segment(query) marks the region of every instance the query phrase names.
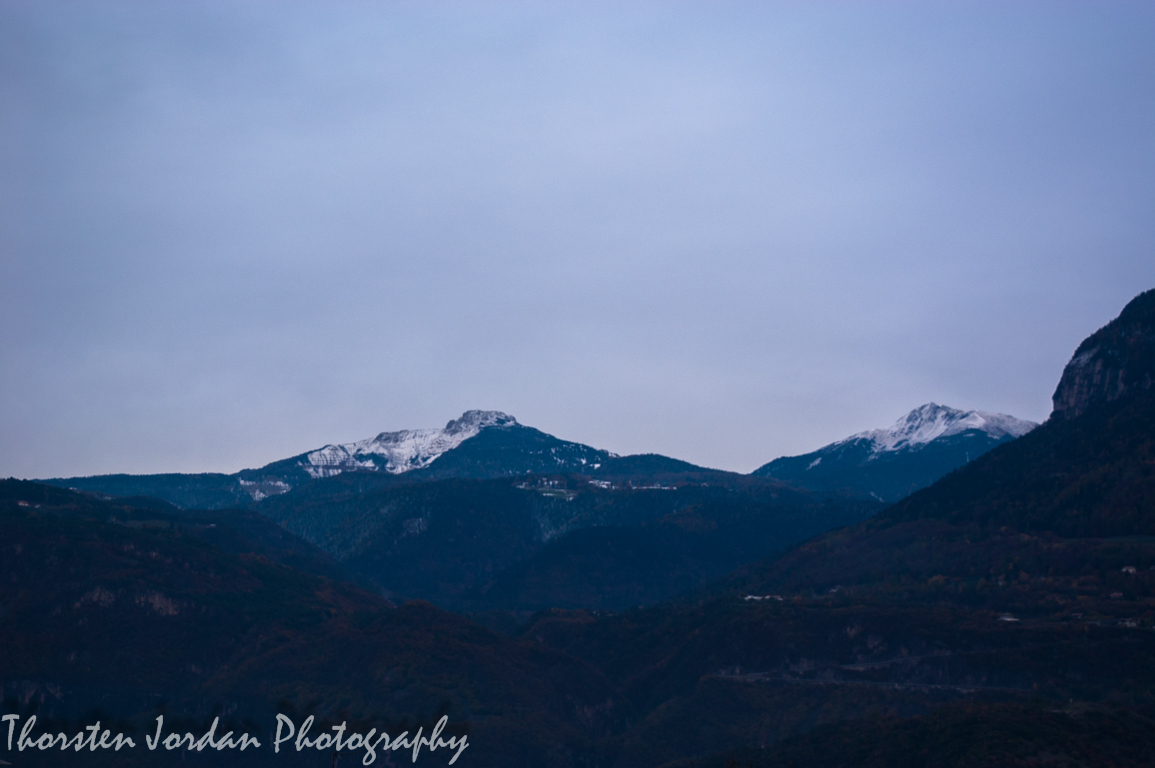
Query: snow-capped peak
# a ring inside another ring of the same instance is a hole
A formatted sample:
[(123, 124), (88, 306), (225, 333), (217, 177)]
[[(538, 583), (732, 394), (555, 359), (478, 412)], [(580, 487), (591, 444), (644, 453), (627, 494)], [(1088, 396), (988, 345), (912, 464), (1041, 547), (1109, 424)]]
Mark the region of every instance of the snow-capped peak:
[(307, 454), (302, 462), (303, 469), (313, 478), (326, 477), (357, 469), (375, 470), (380, 468), (389, 473), (398, 474), (425, 467), (441, 455), (480, 433), (484, 428), (517, 426), (516, 418), (498, 411), (469, 410), (458, 419), (449, 421), (444, 429), (421, 429), (382, 433), (373, 438), (353, 443), (327, 446)]
[(499, 411), (468, 410), (458, 419), (449, 421), (443, 431), (447, 433), (455, 434), (463, 432), (470, 432), (470, 437), (476, 434), (483, 428), (494, 426), (514, 426), (518, 424), (514, 417)]
[(926, 444), (938, 438), (951, 436), (969, 430), (980, 430), (997, 439), (1009, 436), (1017, 438), (1037, 427), (1036, 423), (1018, 419), (1008, 415), (979, 411), (963, 411), (931, 402), (913, 410), (889, 427), (861, 432), (843, 441), (868, 440), (872, 443), (872, 452), (879, 453), (900, 450)]

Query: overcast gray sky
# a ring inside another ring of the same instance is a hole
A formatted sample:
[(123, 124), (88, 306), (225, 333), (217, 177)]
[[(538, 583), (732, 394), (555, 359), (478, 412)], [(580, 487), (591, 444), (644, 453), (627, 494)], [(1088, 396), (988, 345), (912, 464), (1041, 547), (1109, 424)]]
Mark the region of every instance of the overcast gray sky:
[(621, 453), (656, 452), (740, 472), (891, 421), (927, 400), (1043, 420), (1060, 373), (1077, 344), (1155, 281), (1155, 6), (1149, 3), (502, 3), (0, 2), (0, 476), (41, 477), (114, 472), (233, 471), (322, 446), (404, 428), (440, 426), (469, 408), (500, 409), (543, 431)]

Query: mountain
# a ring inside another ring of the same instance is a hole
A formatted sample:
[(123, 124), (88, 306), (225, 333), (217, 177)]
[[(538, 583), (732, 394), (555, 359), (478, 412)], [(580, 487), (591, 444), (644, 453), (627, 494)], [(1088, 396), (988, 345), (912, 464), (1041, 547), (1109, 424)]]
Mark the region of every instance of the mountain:
[(1040, 427), (1002, 445), (863, 522), (821, 535), (737, 572), (688, 599), (610, 617), (581, 612), (542, 612), (519, 635), (586, 661), (614, 680), (641, 720), (606, 746), (616, 766), (754, 765), (999, 765), (1068, 764), (1144, 766), (1155, 758), (1155, 395), (1147, 384), (1155, 341), (1155, 292), (1134, 299), (1117, 318), (1083, 343), (1061, 375), (1052, 416)]
[[(672, 602), (618, 612), (547, 608), (503, 637), (421, 601), (399, 605), (321, 571), (375, 562), (415, 585), (458, 588), (462, 603), (489, 595), (518, 601), (566, 586), (582, 602), (639, 566), (651, 580), (678, 581), (727, 546), (766, 543), (759, 531), (833, 520), (831, 500), (763, 478), (715, 472), (656, 457), (610, 458), (595, 470), (489, 478), (398, 479), (426, 472), (478, 435), (408, 473), (354, 471), (318, 478), (257, 503), (255, 511), (284, 525), (279, 539), (257, 519), (225, 533), (232, 510), (209, 519), (150, 500), (110, 500), (31, 483), (0, 482), (0, 686), (8, 709), (75, 733), (77, 723), (133, 721), (144, 728), (159, 711), (201, 733), (215, 714), (269, 737), (272, 712), (317, 716), (325, 730), (343, 720), (412, 731), (446, 713), (471, 740), (461, 764), (623, 768), (710, 766), (967, 766), (1085, 765), (1138, 768), (1155, 762), (1155, 390), (1145, 384), (1155, 328), (1147, 292), (1096, 335), (1095, 354), (1064, 369), (1051, 419), (861, 522), (811, 538)], [(181, 758), (211, 764), (334, 764), (333, 756), (265, 751)], [(497, 444), (448, 470), (469, 473), (505, 449), (523, 453), (518, 431), (504, 426)], [(92, 756), (92, 765), (143, 763), (149, 753)], [(19, 764), (57, 764), (56, 755), (23, 752)], [(636, 581), (613, 598), (643, 593), (654, 581)], [(686, 542), (709, 553), (689, 564)]]
[(977, 411), (963, 411), (931, 402), (911, 411), (889, 427), (859, 433), (804, 455), (777, 459), (752, 472), (757, 476), (776, 478), (795, 486), (820, 492), (838, 492), (871, 497), (884, 502), (892, 502), (928, 485), (998, 445), (1026, 434), (1039, 425), (1006, 415)]
[(344, 445), (330, 445), (305, 455), (298, 463), (312, 478), (327, 477), (347, 471), (374, 470), (398, 474), (427, 467), (441, 455), (458, 447), (465, 441), (478, 435), (484, 428), (510, 428), (519, 426), (514, 418), (500, 412), (471, 410), (464, 413), (460, 419), (450, 421), (444, 429), (405, 430), (391, 433), (382, 433), (371, 439)]
[(425, 599), (454, 610), (526, 612), (549, 607), (621, 609), (662, 601), (825, 530), (865, 519), (881, 506), (874, 501), (819, 498), (773, 480), (703, 469), (657, 456), (609, 460), (603, 474), (553, 474), (490, 479), (439, 479), (381, 486), (371, 482), (377, 476), (353, 473), (325, 479), (256, 504), (253, 509), (328, 553), (349, 571), (394, 597)]
[(329, 446), (233, 475), (116, 475), (50, 481), (57, 485), (117, 497), (156, 497), (179, 507), (245, 508), (273, 522), (324, 552), (346, 576), (394, 599), (423, 599), (460, 612), (511, 611), (521, 616), (545, 607), (620, 609), (659, 602), (813, 535), (866, 518), (880, 507), (874, 500), (819, 499), (773, 480), (708, 469), (654, 454), (621, 457), (521, 425), (510, 415), (493, 411), (469, 411), (443, 428), (384, 433), (360, 442)]
[(1130, 301), (1117, 318), (1082, 342), (1066, 367), (1053, 397), (1053, 417), (1068, 419), (1079, 416), (1091, 407), (1116, 400), (1126, 395), (1151, 389), (1155, 380), (1155, 290), (1149, 290)]
[[(597, 670), (559, 652), (518, 643), (420, 601), (396, 607), (375, 594), (271, 558), (269, 553), (311, 550), (305, 542), (265, 544), (249, 532), (250, 549), (235, 532), (216, 536), (228, 524), (191, 520), (172, 508), (140, 508), (29, 482), (0, 480), (0, 690), (6, 714), (38, 717), (37, 732), (76, 732), (98, 720), (135, 738), (137, 749), (75, 756), (82, 765), (331, 765), (331, 756), (270, 749), (278, 712), (300, 723), (315, 714), (321, 732), (347, 719), (361, 733), (372, 727), (394, 733), (429, 729), (444, 714), (454, 735), (467, 733), (470, 744), (458, 764), (479, 766), (591, 764), (597, 740), (622, 727), (627, 711), (615, 700), (613, 687)], [(220, 716), (225, 730), (247, 731), (265, 746), (254, 751), (149, 753), (142, 742), (158, 714), (165, 714), (166, 730), (205, 732), (214, 716)], [(7, 762), (28, 766), (64, 764), (56, 751), (6, 749)], [(377, 764), (397, 764), (397, 758), (379, 755)]]
[(245, 506), (317, 481), (351, 472), (380, 474), (382, 484), (392, 484), (394, 480), (412, 481), (451, 478), (494, 478), (539, 473), (595, 470), (616, 454), (560, 439), (518, 423), (514, 417), (495, 411), (470, 410), (441, 429), (423, 429), (388, 432), (355, 443), (330, 445), (254, 469), (248, 469), (232, 474), (198, 474), (112, 475), (46, 479), (42, 483), (112, 496), (151, 496), (181, 507), (213, 509)]
[(350, 444), (332, 445), (240, 474), (241, 484), (258, 484), (264, 482), (300, 483), (302, 474), (313, 480), (351, 472), (377, 472), (404, 476), (408, 479), (487, 478), (596, 468), (615, 454), (560, 439), (518, 423), (514, 417), (500, 412), (471, 410), (441, 429), (406, 430), (380, 434), (373, 438)]

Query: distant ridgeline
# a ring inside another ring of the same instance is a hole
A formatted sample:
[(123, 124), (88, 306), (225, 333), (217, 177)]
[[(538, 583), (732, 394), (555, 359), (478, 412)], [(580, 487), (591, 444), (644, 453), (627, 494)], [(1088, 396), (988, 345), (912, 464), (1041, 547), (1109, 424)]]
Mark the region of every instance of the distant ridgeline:
[[(440, 429), (390, 431), (356, 443), (333, 445), (230, 475), (209, 474), (112, 475), (48, 479), (43, 483), (114, 496), (152, 496), (183, 508), (215, 509), (248, 505), (327, 478), (353, 472), (372, 488), (445, 479), (488, 479), (528, 475), (579, 474), (591, 477), (631, 477), (640, 486), (656, 474), (702, 473), (733, 476), (653, 454), (627, 457), (558, 438), (518, 423), (515, 418), (501, 412), (472, 410)], [(1025, 434), (1038, 425), (1002, 414), (959, 410), (930, 403), (914, 410), (888, 428), (860, 433), (802, 456), (779, 458), (754, 471), (751, 476), (777, 479), (802, 489), (892, 502), (932, 482), (997, 445)]]
[(522, 613), (547, 607), (621, 609), (660, 602), (818, 533), (867, 518), (881, 507), (874, 499), (818, 497), (775, 480), (708, 469), (658, 455), (624, 456), (560, 439), (518, 423), (513, 417), (496, 411), (469, 411), (443, 428), (385, 433), (361, 442), (329, 446), (234, 475), (118, 475), (51, 480), (52, 484), (123, 500), (156, 497), (181, 508), (250, 508), (327, 553), (351, 577), (394, 599), (421, 598), (458, 611), (508, 610)]
[(596, 469), (615, 454), (555, 438), (532, 428), (518, 424), (513, 417), (499, 412), (472, 410), (449, 422), (444, 429), (401, 430), (351, 444), (331, 445), (254, 469), (247, 469), (231, 475), (206, 474), (114, 475), (50, 479), (44, 483), (114, 496), (152, 496), (184, 508), (214, 509), (248, 505), (317, 480), (350, 472), (379, 474), (378, 484), (397, 478), (409, 482), (453, 478), (490, 478)]
[(547, 607), (617, 609), (657, 603), (819, 533), (865, 519), (889, 501), (925, 485), (971, 458), (1036, 426), (1007, 416), (959, 411), (931, 404), (916, 410), (892, 428), (860, 434), (803, 458), (781, 459), (748, 476), (713, 470), (657, 455), (622, 456), (545, 434), (497, 411), (469, 411), (443, 428), (385, 433), (357, 443), (330, 446), (232, 475), (118, 475), (52, 480), (53, 484), (122, 499), (155, 497), (183, 508), (251, 508), (329, 554), (349, 573), (393, 598), (424, 598), (454, 610), (534, 610)]
[(1033, 428), (1034, 424), (1002, 415), (960, 411), (932, 404), (918, 408), (892, 428), (862, 433), (803, 457), (780, 459), (748, 476), (708, 469), (659, 455), (622, 456), (545, 434), (497, 411), (468, 411), (443, 429), (403, 430), (354, 443), (329, 446), (233, 475), (117, 475), (50, 480), (52, 484), (119, 499), (160, 499), (183, 509), (251, 508), (330, 555), (346, 573), (394, 599), (421, 598), (457, 611), (531, 611), (551, 607), (619, 610), (663, 601), (822, 532), (866, 519), (887, 503), (931, 482), (970, 459)]

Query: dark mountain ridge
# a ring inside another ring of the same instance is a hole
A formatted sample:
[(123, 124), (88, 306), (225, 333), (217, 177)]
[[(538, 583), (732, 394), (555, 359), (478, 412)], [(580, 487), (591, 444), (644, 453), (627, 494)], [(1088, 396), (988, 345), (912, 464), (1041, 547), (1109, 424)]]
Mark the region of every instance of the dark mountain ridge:
[[(594, 754), (596, 740), (621, 727), (625, 712), (615, 702), (612, 686), (594, 669), (559, 652), (522, 645), (424, 603), (394, 606), (371, 592), (274, 560), (285, 542), (246, 549), (238, 536), (216, 533), (229, 523), (207, 524), (155, 509), (143, 510), (29, 482), (0, 480), (0, 691), (8, 714), (37, 715), (41, 728), (75, 731), (98, 720), (125, 729), (139, 742), (157, 714), (165, 713), (166, 722), (203, 732), (215, 714), (270, 745), (275, 713), (287, 713), (300, 723), (306, 714), (315, 714), (325, 728), (344, 719), (398, 732), (424, 725), (427, 733), (439, 716), (448, 715), (454, 734), (467, 733), (475, 747), (463, 755), (463, 764), (483, 766), (575, 764)], [(315, 765), (331, 756), (273, 752), (152, 754), (141, 747), (127, 752), (72, 755), (68, 761), (84, 765), (171, 765), (175, 761), (214, 765)], [(60, 755), (35, 751), (11, 752), (18, 765), (58, 765)]]
[(1096, 405), (1113, 401), (1128, 394), (1151, 389), (1155, 380), (1155, 288), (1141, 294), (1128, 303), (1117, 318), (1082, 342), (1065, 368), (1053, 397), (1053, 418), (1074, 418)]
[[(552, 606), (618, 609), (660, 601), (819, 532), (869, 516), (879, 509), (875, 502), (820, 499), (771, 480), (714, 472), (665, 473), (640, 483), (613, 475), (604, 480), (584, 475), (527, 476), (514, 479), (446, 480), (368, 487), (352, 472), (322, 482), (350, 486), (347, 493), (310, 494), (308, 487), (262, 501), (256, 510), (326, 551), (350, 571), (374, 583), (387, 594), (428, 600), (456, 610), (480, 611), (498, 609), (524, 612)], [(678, 469), (663, 459), (660, 470)]]

